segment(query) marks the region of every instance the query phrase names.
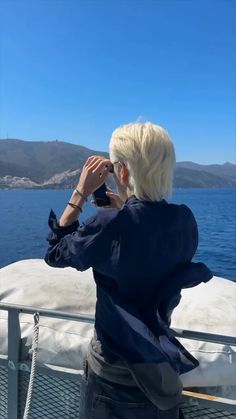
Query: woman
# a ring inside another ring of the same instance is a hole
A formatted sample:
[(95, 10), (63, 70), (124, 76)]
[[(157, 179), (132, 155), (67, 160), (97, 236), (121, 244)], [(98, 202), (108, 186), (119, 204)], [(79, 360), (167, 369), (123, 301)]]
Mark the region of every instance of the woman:
[[(58, 223), (55, 215), (52, 211), (49, 218), (50, 233), (48, 238), (49, 246), (45, 259), (50, 266), (61, 267), (70, 266), (82, 271), (92, 267), (97, 289), (97, 297), (94, 336), (90, 343), (88, 354), (84, 363), (84, 373), (81, 389), (80, 419), (118, 419), (153, 418), (178, 419), (182, 386), (178, 375), (196, 367), (198, 363), (180, 344), (170, 333), (169, 327), (171, 310), (178, 304), (182, 287), (195, 285), (200, 282), (210, 280), (211, 274), (204, 264), (193, 264), (191, 260), (197, 248), (198, 234), (196, 222), (190, 209), (184, 205), (168, 204), (163, 197), (171, 194), (175, 155), (174, 148), (167, 132), (160, 126), (147, 122), (124, 125), (113, 132), (110, 143), (110, 160), (100, 156), (91, 156), (85, 163), (77, 186)], [(108, 191), (111, 205), (101, 210), (80, 225), (78, 221), (84, 203), (93, 192), (104, 183), (109, 172), (112, 172), (117, 186), (118, 194)]]

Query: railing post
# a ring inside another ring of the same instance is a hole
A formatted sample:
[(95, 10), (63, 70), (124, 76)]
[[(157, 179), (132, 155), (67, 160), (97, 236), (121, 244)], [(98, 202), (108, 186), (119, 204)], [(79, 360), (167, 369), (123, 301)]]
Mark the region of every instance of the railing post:
[(18, 311), (13, 309), (9, 309), (8, 314), (8, 419), (18, 419), (18, 380), (19, 372), (18, 367), (20, 351), (21, 334), (20, 330), (19, 313)]

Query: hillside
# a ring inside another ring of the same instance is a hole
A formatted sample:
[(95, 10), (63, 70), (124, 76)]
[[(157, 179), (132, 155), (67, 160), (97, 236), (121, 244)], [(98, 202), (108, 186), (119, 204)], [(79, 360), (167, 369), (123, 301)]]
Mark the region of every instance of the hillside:
[(27, 141), (11, 139), (0, 140), (0, 176), (2, 177), (7, 175), (30, 178), (32, 181), (40, 183), (47, 180), (54, 175), (69, 170), (75, 170), (82, 167), (87, 158), (92, 154), (108, 155), (106, 153), (94, 151), (82, 146), (59, 141), (43, 142), (45, 141)]
[(220, 175), (232, 177), (236, 177), (236, 164), (233, 164), (229, 162), (227, 162), (223, 164), (219, 164), (203, 165), (195, 163), (194, 163), (190, 161), (186, 162), (179, 162), (177, 163), (177, 167), (179, 167), (193, 170), (198, 171), (204, 171), (208, 173), (210, 173), (214, 175)]
[[(60, 141), (26, 141), (14, 139), (2, 139), (0, 142), (0, 188), (73, 188), (78, 180), (83, 165), (90, 155), (102, 155), (108, 157), (108, 153), (89, 149), (83, 146)], [(202, 165), (191, 162), (178, 162), (176, 167), (174, 179), (174, 187), (181, 188), (236, 188), (236, 165), (231, 163), (208, 165)], [(112, 187), (112, 177), (109, 182)]]

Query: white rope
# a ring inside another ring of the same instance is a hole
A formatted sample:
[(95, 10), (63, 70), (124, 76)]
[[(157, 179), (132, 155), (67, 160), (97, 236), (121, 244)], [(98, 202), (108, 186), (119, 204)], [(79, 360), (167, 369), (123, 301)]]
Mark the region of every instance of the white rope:
[(38, 347), (39, 327), (39, 313), (34, 313), (34, 326), (32, 344), (32, 357), (31, 368), (30, 377), (27, 395), (23, 419), (28, 419), (31, 404), (33, 387), (34, 380), (35, 376), (36, 362)]

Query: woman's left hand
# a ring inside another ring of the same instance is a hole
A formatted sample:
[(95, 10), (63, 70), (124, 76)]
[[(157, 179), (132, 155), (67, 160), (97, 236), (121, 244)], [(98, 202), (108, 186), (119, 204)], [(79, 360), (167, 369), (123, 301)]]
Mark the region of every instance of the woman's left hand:
[(90, 156), (87, 160), (83, 168), (81, 173), (79, 182), (77, 186), (77, 189), (86, 196), (90, 195), (104, 183), (106, 177), (109, 173), (109, 170), (112, 165), (111, 161), (101, 156)]

